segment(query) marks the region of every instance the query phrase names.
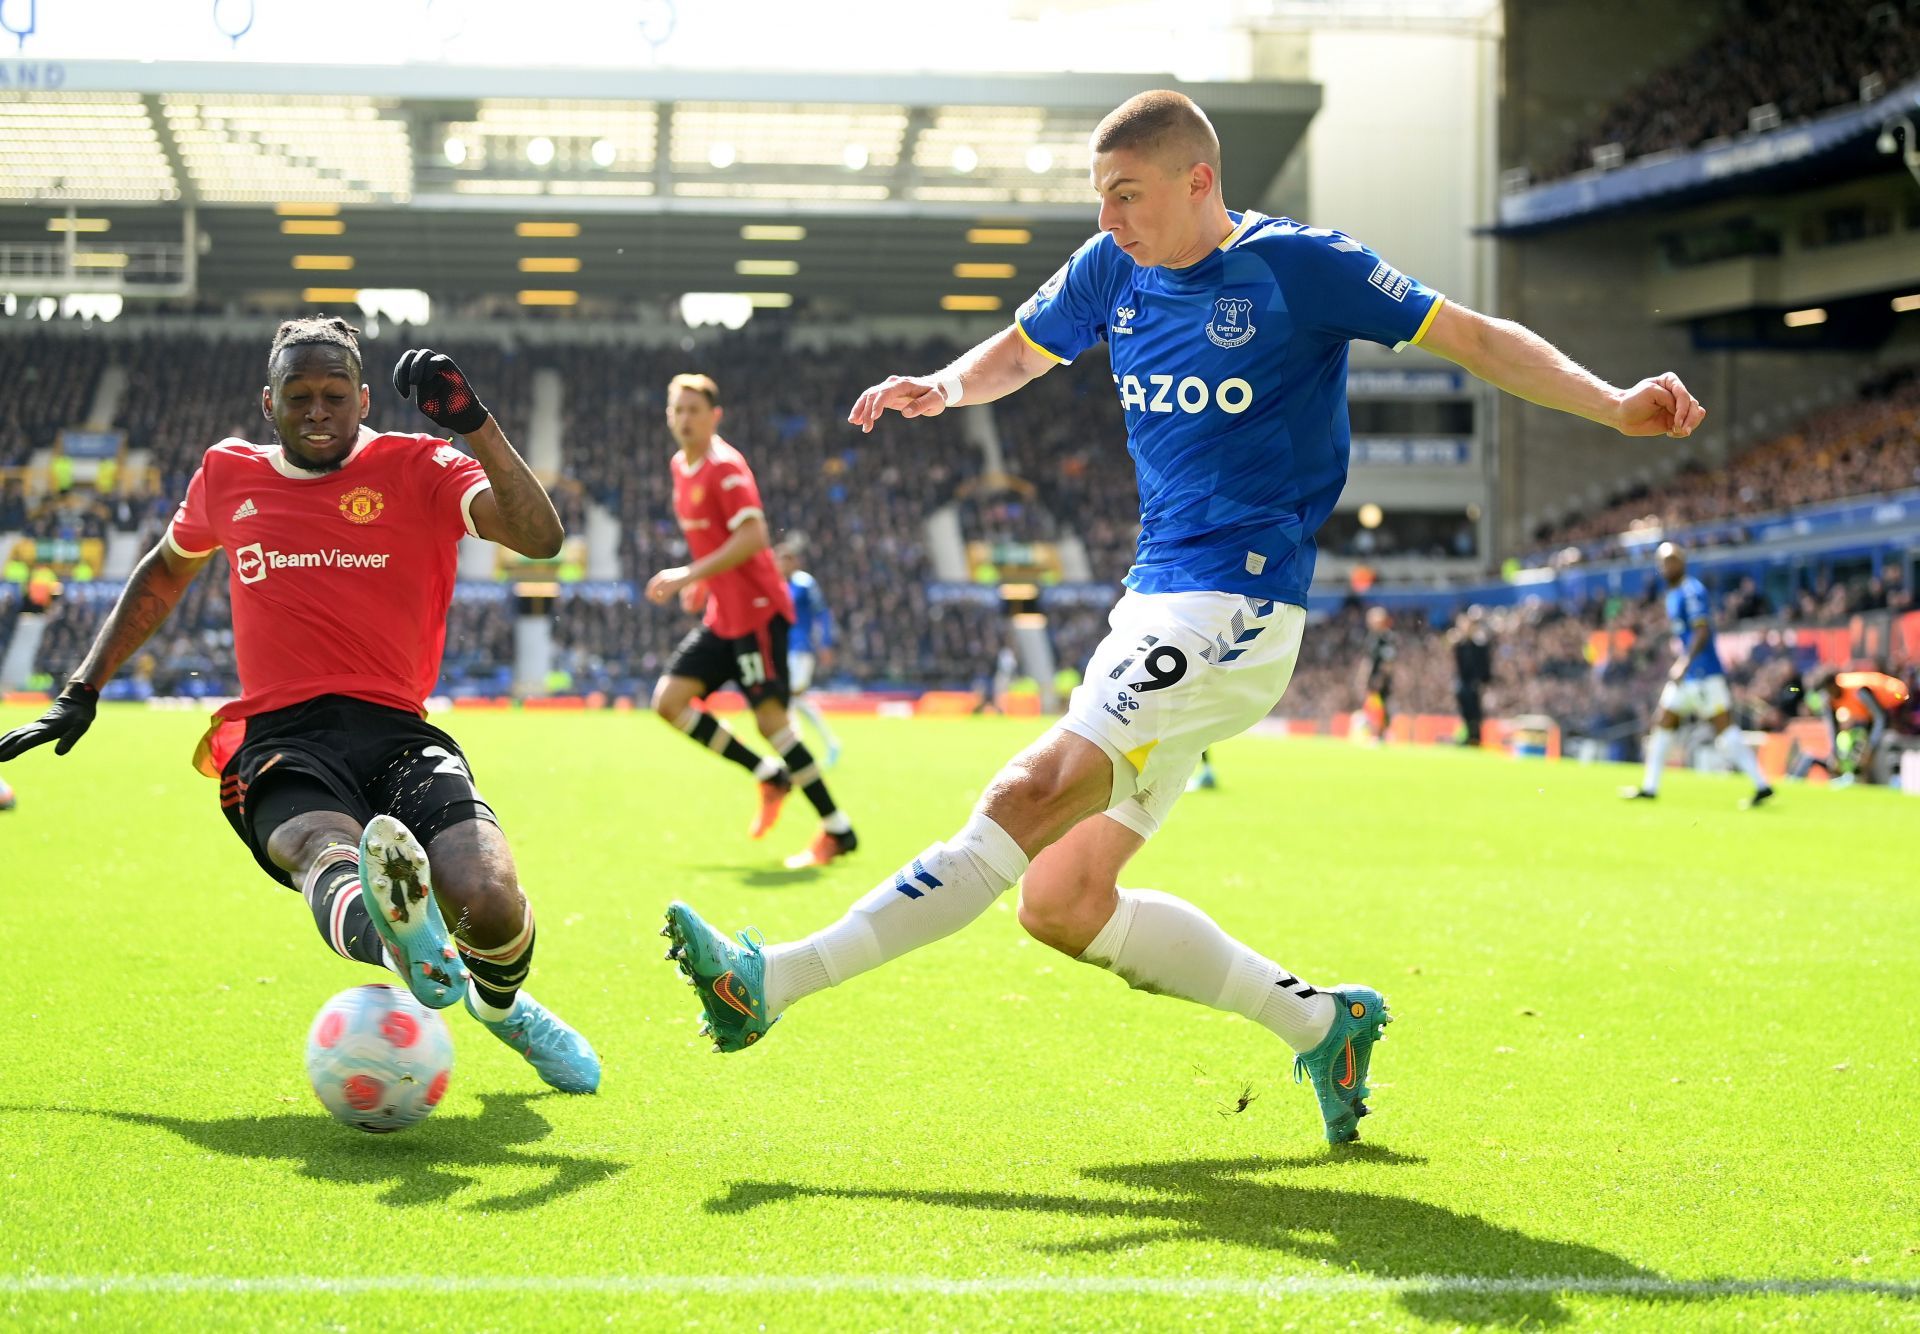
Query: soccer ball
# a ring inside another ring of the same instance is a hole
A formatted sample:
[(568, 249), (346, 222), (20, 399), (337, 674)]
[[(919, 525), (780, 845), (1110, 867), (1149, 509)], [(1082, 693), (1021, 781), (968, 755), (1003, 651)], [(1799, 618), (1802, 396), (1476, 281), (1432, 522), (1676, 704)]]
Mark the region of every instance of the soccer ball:
[(368, 984), (341, 992), (322, 1006), (309, 1031), (306, 1056), (307, 1074), (318, 1098), (337, 1120), (368, 1133), (388, 1133), (406, 1128), (425, 1118), (443, 1099), (451, 1074), (453, 1059), (451, 1037), (442, 1016), (422, 1006), (406, 989), (391, 984)]
[(4, 779), (0, 779), (0, 811), (8, 811), (14, 809), (16, 802), (15, 793)]

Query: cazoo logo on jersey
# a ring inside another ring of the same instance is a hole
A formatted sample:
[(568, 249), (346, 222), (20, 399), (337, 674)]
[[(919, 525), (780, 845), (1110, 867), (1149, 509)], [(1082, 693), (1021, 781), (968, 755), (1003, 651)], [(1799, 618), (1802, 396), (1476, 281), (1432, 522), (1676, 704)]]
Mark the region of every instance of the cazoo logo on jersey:
[(313, 552), (283, 552), (265, 549), (259, 542), (237, 548), (233, 560), (235, 572), (243, 584), (258, 584), (273, 570), (302, 569), (368, 569), (383, 570), (389, 567), (391, 553), (357, 553), (331, 549)]
[(1171, 375), (1150, 374), (1144, 377), (1129, 375), (1112, 377), (1119, 389), (1123, 410), (1153, 413), (1201, 413), (1211, 406), (1230, 415), (1239, 415), (1251, 405), (1254, 394), (1249, 382), (1237, 376), (1213, 385), (1197, 376), (1176, 377)]

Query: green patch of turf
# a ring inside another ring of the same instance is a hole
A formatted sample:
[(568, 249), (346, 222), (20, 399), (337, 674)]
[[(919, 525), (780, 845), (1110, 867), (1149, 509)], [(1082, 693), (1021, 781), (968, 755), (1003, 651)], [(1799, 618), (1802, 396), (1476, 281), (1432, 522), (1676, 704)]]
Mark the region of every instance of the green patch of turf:
[(847, 759), (829, 778), (862, 834), (860, 854), (819, 874), (779, 868), (811, 831), (797, 799), (766, 844), (746, 840), (752, 784), (648, 715), (455, 715), (450, 722), (506, 827), (542, 928), (533, 992), (592, 1038), (607, 1064), (599, 1097), (549, 1096), (518, 1057), (456, 1014), (456, 1077), (441, 1110), (414, 1131), (371, 1138), (332, 1123), (304, 1085), (305, 1026), (328, 995), (374, 976), (326, 953), (300, 900), (264, 878), (219, 817), (215, 787), (187, 767), (198, 718), (112, 707), (74, 754), (9, 764), (20, 809), (0, 816), (0, 944), (11, 986), (0, 1054), (0, 1319), (35, 1325), (80, 1317), (118, 1325), (550, 1328), (587, 1322), (892, 1328), (1603, 1324), (1662, 1329), (1779, 1322), (1840, 1329), (1920, 1320), (1920, 1179), (1913, 1108), (1920, 1086), (1920, 937), (1913, 931), (1912, 804), (1891, 793), (1790, 788), (1762, 812), (1738, 811), (1739, 781), (1675, 774), (1659, 803), (1618, 803), (1622, 769), (1252, 737), (1220, 748), (1221, 790), (1187, 797), (1126, 878), (1187, 897), (1310, 982), (1378, 985), (1398, 1017), (1375, 1056), (1373, 1108), (1359, 1149), (1330, 1153), (1280, 1044), (1255, 1024), (1127, 987), (1025, 938), (1006, 899), (966, 932), (798, 1007), (752, 1052), (712, 1057), (656, 930), (668, 898), (778, 940), (811, 930), (963, 818), (985, 781), (1039, 726), (1012, 720), (846, 720)]

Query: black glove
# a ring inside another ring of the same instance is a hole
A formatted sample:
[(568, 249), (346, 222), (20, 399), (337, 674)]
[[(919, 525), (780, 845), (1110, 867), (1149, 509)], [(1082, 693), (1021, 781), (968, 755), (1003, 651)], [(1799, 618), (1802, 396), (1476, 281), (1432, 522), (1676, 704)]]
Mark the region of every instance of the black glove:
[(57, 741), (55, 754), (65, 756), (86, 732), (94, 721), (99, 692), (89, 685), (79, 682), (69, 682), (51, 707), (38, 719), (0, 736), (0, 761), (7, 761), (49, 741)]
[(435, 423), (460, 435), (470, 434), (484, 425), (490, 414), (478, 398), (467, 379), (451, 358), (430, 349), (414, 349), (403, 353), (394, 366), (392, 381), (395, 390), (404, 398), (414, 402), (422, 413)]

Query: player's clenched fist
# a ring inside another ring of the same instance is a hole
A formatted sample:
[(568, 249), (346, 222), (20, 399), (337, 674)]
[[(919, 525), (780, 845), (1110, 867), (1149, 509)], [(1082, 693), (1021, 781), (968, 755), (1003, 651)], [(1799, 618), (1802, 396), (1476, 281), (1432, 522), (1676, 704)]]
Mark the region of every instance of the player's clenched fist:
[(402, 397), (414, 402), (421, 412), (436, 424), (461, 435), (471, 434), (484, 425), (490, 415), (464, 374), (449, 356), (425, 348), (406, 351), (396, 362), (392, 376), (393, 387)]
[(88, 685), (77, 681), (68, 683), (56, 700), (40, 718), (0, 736), (0, 761), (10, 760), (31, 749), (51, 741), (57, 742), (54, 752), (61, 757), (68, 753), (89, 728), (95, 717), (99, 691)]
[(907, 418), (939, 415), (949, 403), (946, 396), (934, 378), (891, 376), (881, 383), (869, 388), (862, 393), (849, 414), (848, 421), (868, 433), (888, 409), (895, 410)]

